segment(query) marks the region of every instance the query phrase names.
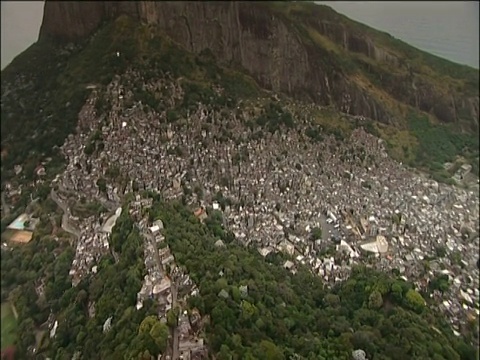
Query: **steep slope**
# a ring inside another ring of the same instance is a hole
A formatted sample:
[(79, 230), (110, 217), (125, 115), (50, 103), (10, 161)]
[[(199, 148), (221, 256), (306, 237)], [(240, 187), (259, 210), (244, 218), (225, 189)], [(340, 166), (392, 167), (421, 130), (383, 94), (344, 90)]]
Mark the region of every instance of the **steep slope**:
[(256, 79), (261, 86), (323, 104), (331, 104), (350, 114), (361, 115), (386, 123), (402, 123), (400, 115), (405, 114), (405, 106), (412, 106), (445, 123), (451, 123), (464, 129), (478, 131), (479, 104), (478, 99), (478, 71), (443, 60), (415, 49), (389, 36), (352, 21), (328, 8), (311, 3), (209, 2), (47, 2), (40, 36), (68, 40), (82, 39), (94, 32), (103, 21), (124, 14), (156, 26), (188, 50), (197, 53), (209, 48), (223, 64), (236, 65), (244, 69)]
[[(134, 307), (147, 271), (142, 246), (146, 242), (137, 229), (139, 218), (146, 217), (145, 224), (160, 218), (165, 224), (164, 236), (179, 266), (188, 272), (201, 291), (180, 305), (190, 313), (198, 309), (205, 320), (203, 331), (209, 350), (219, 359), (242, 358), (249, 359), (350, 359), (353, 350), (363, 349), (370, 359), (475, 359), (475, 349), (465, 343), (473, 343), (478, 322), (459, 319), (462, 337), (456, 337), (444, 319), (427, 307), (412, 284), (357, 267), (350, 281), (332, 288), (299, 263), (296, 275), (283, 268), (286, 259), (296, 259), (282, 254), (264, 258), (256, 251), (234, 241), (220, 213), (208, 208), (209, 217), (203, 226), (185, 205), (160, 200), (160, 195), (138, 189), (156, 188), (163, 199), (175, 198), (192, 207), (202, 200), (209, 204), (216, 201), (247, 224), (245, 209), (254, 210), (261, 189), (267, 211), (258, 215), (258, 223), (273, 216), (269, 209), (291, 209), (295, 203), (314, 203), (310, 209), (297, 206), (298, 212), (286, 211), (289, 218), (318, 215), (324, 199), (345, 189), (339, 181), (350, 171), (355, 174), (351, 203), (359, 204), (373, 193), (377, 204), (387, 185), (391, 196), (417, 190), (414, 185), (428, 186), (436, 198), (446, 191), (454, 200), (458, 190), (460, 202), (472, 215), (457, 216), (455, 207), (448, 212), (458, 221), (476, 223), (474, 204), (462, 191), (416, 177), (386, 156), (382, 143), (358, 127), (383, 134), (391, 141), (412, 140), (410, 152), (418, 151), (415, 135), (399, 132), (394, 126), (369, 122), (342, 115), (338, 111), (263, 90), (252, 77), (218, 64), (211, 52), (190, 53), (159, 33), (157, 26), (141, 24), (134, 17), (120, 16), (74, 46), (61, 46), (45, 38), (20, 55), (2, 74), (2, 185), (9, 181), (8, 201), (16, 204), (12, 217), (2, 219), (2, 227), (22, 211), (32, 195), (41, 199), (34, 216), (41, 219), (32, 241), (24, 247), (2, 248), (2, 299), (14, 301), (19, 312), (18, 349), (22, 358), (30, 358), (35, 348), (38, 357), (89, 359), (147, 359), (165, 352), (166, 334), (141, 325), (153, 315), (160, 315), (158, 301), (148, 300), (140, 311)], [(109, 238), (112, 252), (101, 243), (100, 250), (89, 258), (84, 252), (97, 251), (99, 215), (94, 202), (108, 198), (115, 200), (114, 188), (138, 219), (125, 210)], [(70, 237), (61, 230), (62, 213), (48, 197), (51, 187), (58, 188), (69, 204), (84, 235), (74, 248), (65, 241)], [(250, 236), (256, 243), (278, 233), (278, 223), (271, 222)], [(432, 134), (432, 129), (446, 129), (423, 124), (426, 119), (414, 118), (422, 133)], [(415, 277), (428, 271), (426, 264), (415, 263), (411, 270)], [(302, 218), (294, 228), (286, 227), (280, 236), (305, 229)], [(83, 278), (74, 288), (70, 270), (74, 268)], [(431, 308), (438, 309), (429, 296), (433, 289), (421, 288)], [(452, 298), (456, 289), (440, 284), (446, 298)], [(170, 327), (175, 328), (176, 309), (166, 316)], [(446, 249), (445, 255), (452, 264), (459, 254)], [(337, 254), (335, 263), (341, 265), (350, 256)], [(47, 175), (37, 175), (37, 165), (43, 162)], [(240, 192), (232, 181), (239, 179), (247, 188)], [(448, 154), (460, 151), (466, 142), (458, 142)], [(154, 197), (151, 209), (137, 205)], [(111, 330), (104, 335), (103, 326), (111, 316)], [(56, 335), (50, 339), (50, 331), (56, 319), (58, 326)], [(463, 266), (458, 259), (453, 272), (464, 272)], [(329, 257), (331, 244), (318, 258)], [(19, 174), (14, 165), (24, 165)], [(256, 186), (264, 176), (265, 186)], [(458, 238), (457, 246), (468, 241)], [(436, 132), (447, 138), (450, 133)], [(217, 245), (220, 237), (225, 247)]]
[[(324, 104), (332, 104), (344, 112), (371, 116), (382, 121), (370, 124), (369, 130), (386, 140), (390, 156), (409, 165), (428, 169), (439, 181), (447, 181), (463, 162), (470, 163), (478, 176), (478, 132), (462, 133), (460, 124), (436, 124), (427, 119), (427, 115), (405, 105), (380, 87), (386, 84), (379, 79), (375, 86), (367, 79), (375, 74), (360, 69), (360, 59), (328, 39), (337, 36), (318, 22), (312, 25), (324, 29), (325, 36), (309, 28), (309, 18), (301, 15), (302, 23), (298, 19), (298, 4), (216, 3), (211, 8), (205, 3), (147, 3), (169, 14), (176, 11), (188, 11), (208, 18), (232, 11), (239, 16), (224, 20), (225, 26), (205, 26), (204, 29), (218, 29), (220, 35), (227, 25), (234, 26), (221, 42), (211, 42), (216, 33), (207, 34), (181, 48), (174, 44), (186, 42), (180, 37), (182, 26), (175, 27), (175, 21), (157, 19), (155, 10), (143, 10), (142, 3), (60, 2), (47, 2), (40, 41), (16, 58), (2, 73), (2, 186), (14, 177), (14, 165), (24, 164), (20, 179), (34, 179), (34, 169), (48, 158), (51, 175), (60, 168), (61, 162), (57, 149), (76, 126), (77, 115), (89, 92), (88, 85), (109, 83), (114, 74), (122, 73), (129, 64), (146, 68), (160, 65), (180, 77), (186, 72), (195, 73), (198, 61), (209, 63), (208, 81), (219, 81), (234, 93), (236, 99), (255, 94), (259, 86), (282, 90), (305, 101), (312, 98)], [(476, 81), (472, 69), (458, 66), (423, 53), (355, 23), (349, 22), (355, 32), (380, 40), (366, 51), (375, 54), (375, 59), (395, 63), (405, 61), (426, 71), (418, 76), (433, 86), (455, 83), (470, 92), (479, 91), (469, 84)], [(355, 121), (348, 121), (340, 112), (331, 112), (334, 116), (315, 115), (320, 124), (339, 129), (355, 128)], [(113, 24), (107, 20), (120, 12), (138, 14), (143, 12), (150, 15), (144, 19), (151, 24), (139, 26), (133, 17)], [(268, 38), (256, 24), (270, 24), (275, 24), (276, 41)], [(323, 17), (340, 17), (336, 24), (347, 20), (327, 8), (315, 7)], [(376, 71), (385, 66), (361, 54), (369, 64), (368, 68)], [(75, 43), (61, 44), (50, 36), (77, 39)], [(395, 45), (396, 57), (381, 48), (382, 44)], [(217, 63), (237, 70), (215, 74), (219, 68)], [(442, 167), (445, 161), (457, 162), (448, 172)], [(169, 32), (177, 42), (159, 40)], [(194, 32), (198, 37), (205, 22), (200, 21)], [(185, 47), (201, 52), (184, 56)], [(461, 123), (472, 127), (474, 122), (464, 117)], [(241, 19), (246, 31), (235, 27)], [(396, 117), (388, 123), (388, 118), (378, 114), (388, 114)], [(324, 91), (318, 92), (317, 84), (325, 84)], [(71, 27), (64, 23), (69, 19), (74, 19)], [(352, 40), (348, 46), (355, 49), (356, 42)], [(452, 76), (439, 75), (442, 69)], [(99, 26), (93, 37), (88, 35)], [(310, 4), (300, 5), (302, 11)], [(256, 17), (263, 16), (262, 20), (254, 21)], [(399, 57), (403, 52), (408, 58)], [(116, 57), (117, 50), (123, 55)], [(29, 197), (22, 195), (23, 202)], [(271, 46), (271, 52), (264, 51)]]
[[(152, 218), (162, 218), (165, 224), (165, 237), (181, 267), (187, 269), (201, 291), (187, 301), (188, 313), (198, 311), (209, 320), (205, 330), (210, 354), (217, 359), (336, 359), (351, 360), (352, 351), (362, 349), (370, 359), (401, 360), (412, 359), (475, 359), (475, 350), (454, 336), (442, 319), (424, 307), (412, 285), (400, 279), (361, 267), (355, 268), (350, 279), (330, 289), (324, 289), (321, 279), (302, 266), (295, 275), (283, 268), (284, 257), (280, 254), (263, 259), (258, 252), (229, 241), (231, 236), (222, 230), (219, 222), (213, 217), (204, 226), (197, 221), (188, 209), (178, 203), (166, 204), (156, 198), (149, 213)], [(143, 320), (158, 314), (158, 303), (149, 299), (141, 310), (134, 309), (136, 295), (146, 272), (141, 256), (141, 237), (127, 213), (114, 229), (112, 236), (122, 241), (118, 262), (109, 254), (102, 256), (96, 275), (88, 275), (76, 288), (70, 285), (68, 269), (73, 257), (72, 250), (55, 242), (48, 235), (44, 240), (36, 239), (24, 247), (2, 252), (2, 292), (16, 287), (11, 297), (19, 312), (19, 339), (16, 352), (23, 358), (32, 358), (31, 346), (35, 341), (33, 332), (44, 333), (42, 341), (38, 341), (36, 358), (124, 360), (139, 359), (151, 360), (166, 352), (159, 335), (151, 331), (144, 334)], [(46, 285), (45, 298), (39, 302), (33, 283), (39, 283), (43, 277)], [(52, 324), (52, 318), (59, 320), (55, 337), (51, 339), (44, 323)], [(113, 315), (112, 327), (108, 334), (101, 332), (105, 320)], [(215, 246), (219, 235), (227, 245), (223, 249)], [(227, 293), (226, 299), (217, 295), (222, 291)], [(52, 248), (61, 255), (54, 258)]]

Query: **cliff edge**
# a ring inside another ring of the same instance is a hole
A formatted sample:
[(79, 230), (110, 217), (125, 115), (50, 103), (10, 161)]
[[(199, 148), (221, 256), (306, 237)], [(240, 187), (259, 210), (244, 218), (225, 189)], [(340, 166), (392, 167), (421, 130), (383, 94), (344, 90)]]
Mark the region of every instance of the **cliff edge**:
[(78, 41), (91, 35), (106, 21), (125, 15), (155, 26), (189, 51), (196, 53), (208, 48), (220, 62), (246, 70), (262, 87), (300, 98), (307, 98), (321, 104), (332, 105), (346, 113), (365, 116), (384, 123), (394, 123), (411, 106), (427, 113), (441, 122), (453, 123), (467, 130), (478, 129), (479, 104), (478, 97), (478, 72), (468, 67), (455, 64), (417, 50), (387, 35), (350, 20), (327, 7), (311, 3), (213, 2), (122, 2), (82, 1), (62, 2), (46, 1), (40, 38), (48, 37), (66, 41)]

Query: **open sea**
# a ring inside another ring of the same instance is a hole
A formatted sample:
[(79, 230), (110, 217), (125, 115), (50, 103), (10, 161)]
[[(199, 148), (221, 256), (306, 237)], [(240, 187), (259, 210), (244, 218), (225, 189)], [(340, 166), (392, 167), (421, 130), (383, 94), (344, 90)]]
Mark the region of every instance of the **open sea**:
[(479, 69), (479, 13), (480, 7), (478, 1), (394, 1), (390, 2), (382, 1), (316, 1), (316, 3), (330, 6), (336, 11), (354, 20), (365, 24), (373, 28), (386, 32), (399, 39), (415, 47), (454, 62), (470, 66)]

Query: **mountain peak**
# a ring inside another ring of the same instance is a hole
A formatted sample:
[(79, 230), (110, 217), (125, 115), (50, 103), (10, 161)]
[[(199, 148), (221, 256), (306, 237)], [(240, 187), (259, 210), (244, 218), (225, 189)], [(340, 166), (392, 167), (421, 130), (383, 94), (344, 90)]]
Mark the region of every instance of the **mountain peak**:
[(98, 1), (56, 2), (46, 1), (40, 38), (51, 37), (66, 41), (82, 40), (95, 32), (104, 22), (123, 15), (156, 27), (187, 50), (196, 53), (209, 49), (221, 63), (247, 71), (264, 88), (325, 105), (331, 105), (348, 114), (364, 116), (385, 123), (398, 123), (411, 106), (444, 123), (454, 124), (461, 128), (478, 130), (478, 72), (422, 52), (387, 35), (355, 22), (337, 13), (328, 7), (311, 3), (279, 2), (107, 2)]

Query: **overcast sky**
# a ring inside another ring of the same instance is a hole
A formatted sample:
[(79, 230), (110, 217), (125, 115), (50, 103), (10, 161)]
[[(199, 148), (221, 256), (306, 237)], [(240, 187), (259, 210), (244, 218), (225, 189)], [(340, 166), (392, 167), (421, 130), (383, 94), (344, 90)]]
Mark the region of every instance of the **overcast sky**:
[(42, 19), (44, 2), (42, 1), (1, 1), (1, 67), (2, 69), (12, 61), (14, 57), (22, 52), (37, 40)]
[[(379, 2), (369, 1), (344, 1), (340, 2), (326, 1), (318, 1), (318, 3), (325, 3), (339, 12), (343, 13), (351, 18), (387, 32), (415, 46), (458, 62), (465, 63), (478, 68), (479, 20), (479, 1), (434, 2), (416, 1), (409, 2), (405, 1)], [(7, 65), (20, 53), (37, 40), (43, 14), (44, 1), (1, 1), (1, 69)]]

